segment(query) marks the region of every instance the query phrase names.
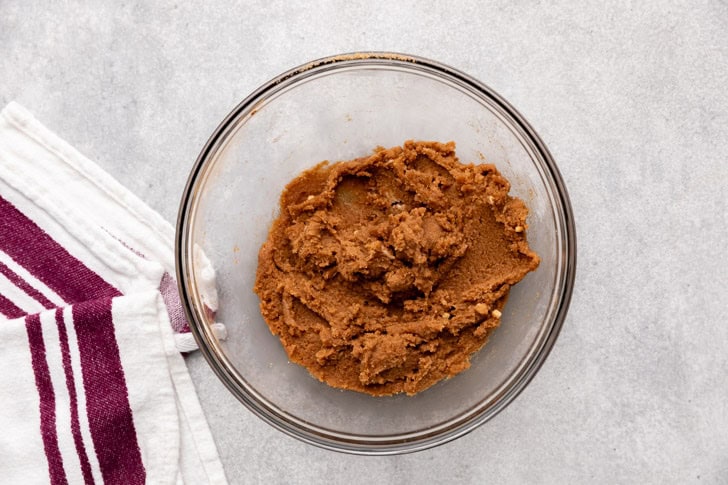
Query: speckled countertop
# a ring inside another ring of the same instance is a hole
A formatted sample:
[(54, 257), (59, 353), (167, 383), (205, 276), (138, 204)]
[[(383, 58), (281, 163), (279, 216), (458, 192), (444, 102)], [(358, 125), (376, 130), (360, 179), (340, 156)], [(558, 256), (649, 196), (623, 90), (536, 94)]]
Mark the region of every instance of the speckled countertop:
[(240, 405), (216, 379), (199, 354), (187, 360), (231, 483), (728, 483), (728, 114), (728, 5), (722, 1), (672, 2), (449, 2), (421, 1), (289, 2), (274, 0), (247, 2), (110, 2), (0, 0), (0, 106), (15, 99), (32, 111), (41, 121), (102, 166), (169, 220), (173, 222), (187, 173), (207, 137), (231, 108), (260, 84), (284, 70), (325, 55), (358, 50), (389, 50), (416, 54), (446, 63), (477, 77), (505, 97), (532, 123), (554, 155), (571, 195), (579, 233), (577, 281), (570, 312), (554, 350), (533, 382), (504, 412), (469, 435), (445, 446), (411, 455), (373, 458), (337, 454), (305, 445), (269, 427)]

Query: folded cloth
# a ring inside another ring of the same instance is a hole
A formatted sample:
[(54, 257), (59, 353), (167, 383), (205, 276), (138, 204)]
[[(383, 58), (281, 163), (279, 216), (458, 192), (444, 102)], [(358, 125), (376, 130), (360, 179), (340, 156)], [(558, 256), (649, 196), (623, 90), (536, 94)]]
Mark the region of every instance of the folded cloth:
[[(0, 367), (0, 475), (3, 483), (226, 483), (222, 465), (181, 353), (195, 348), (174, 282), (173, 227), (96, 165), (44, 127), (19, 105), (12, 102), (0, 114)], [(217, 306), (212, 268), (204, 268), (208, 277), (203, 299), (213, 314)], [(224, 337), (224, 326), (215, 323), (215, 331)]]

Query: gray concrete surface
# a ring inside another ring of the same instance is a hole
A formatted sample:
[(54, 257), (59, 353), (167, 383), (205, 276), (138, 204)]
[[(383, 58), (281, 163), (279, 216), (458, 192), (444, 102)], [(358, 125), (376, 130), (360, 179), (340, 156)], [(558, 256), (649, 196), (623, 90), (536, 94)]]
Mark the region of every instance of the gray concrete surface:
[(173, 221), (187, 172), (208, 135), (234, 105), (257, 86), (282, 71), (320, 56), (355, 50), (392, 50), (427, 56), (466, 71), (500, 92), (530, 120), (552, 151), (570, 191), (578, 225), (579, 265), (572, 307), (555, 349), (534, 381), (517, 400), (493, 420), (455, 443), (412, 455), (376, 458), (340, 455), (305, 445), (272, 429), (239, 405), (215, 378), (199, 355), (188, 361), (231, 483), (728, 483), (728, 88), (728, 7), (724, 1), (668, 2), (451, 2), (421, 1), (290, 2), (56, 1), (0, 0), (0, 106), (17, 99), (41, 120), (124, 183), (168, 219)]

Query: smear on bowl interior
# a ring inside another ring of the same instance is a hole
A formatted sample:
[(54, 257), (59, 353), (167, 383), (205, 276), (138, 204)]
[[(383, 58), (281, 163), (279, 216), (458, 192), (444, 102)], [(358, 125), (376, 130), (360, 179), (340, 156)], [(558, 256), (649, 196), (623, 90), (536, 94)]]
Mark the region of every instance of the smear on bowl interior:
[(527, 207), (521, 200), (508, 195), (510, 184), (492, 164), (461, 164), (456, 156), (454, 143), (406, 141), (402, 147), (377, 148), (371, 156), (331, 164), (323, 162), (289, 182), (280, 199), (280, 213), (260, 251), (255, 290), (261, 300), (261, 311), (272, 332), (279, 337), (291, 361), (305, 366), (312, 375), (334, 387), (380, 396), (403, 392), (412, 395), (470, 367), (470, 356), (482, 347), (499, 323), (511, 287), (539, 265), (539, 257), (529, 248), (526, 238)]

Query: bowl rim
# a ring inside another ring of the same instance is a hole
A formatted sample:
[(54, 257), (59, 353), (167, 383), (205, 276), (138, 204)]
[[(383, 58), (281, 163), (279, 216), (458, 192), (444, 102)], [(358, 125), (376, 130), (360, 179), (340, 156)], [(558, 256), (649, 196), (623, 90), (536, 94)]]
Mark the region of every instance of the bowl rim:
[[(374, 51), (345, 53), (317, 59), (289, 70), (263, 84), (244, 99), (221, 121), (208, 139), (192, 167), (182, 195), (178, 213), (175, 238), (175, 261), (177, 281), (181, 301), (193, 335), (205, 360), (217, 376), (234, 396), (253, 413), (275, 428), (302, 441), (328, 450), (366, 455), (389, 455), (420, 451), (449, 442), (470, 432), (496, 415), (518, 396), (534, 377), (550, 353), (563, 325), (572, 297), (576, 271), (576, 231), (572, 207), (564, 182), (551, 154), (537, 133), (519, 112), (491, 88), (467, 74), (439, 62), (413, 55), (399, 53)], [(190, 272), (185, 255), (189, 253), (188, 236), (191, 222), (189, 218), (200, 174), (216, 148), (226, 136), (232, 123), (248, 110), (254, 114), (257, 104), (265, 101), (265, 94), (284, 84), (325, 71), (353, 65), (384, 65), (415, 68), (437, 76), (452, 79), (473, 89), (496, 104), (523, 133), (532, 144), (544, 163), (544, 171), (556, 190), (553, 195), (558, 201), (562, 212), (555, 211), (554, 217), (560, 219), (564, 229), (565, 267), (557, 308), (550, 326), (538, 345), (531, 361), (520, 369), (520, 374), (502, 394), (494, 398), (491, 406), (476, 406), (478, 412), (464, 412), (464, 417), (454, 422), (447, 421), (424, 432), (420, 431), (383, 437), (365, 437), (328, 430), (282, 415), (269, 407), (254, 390), (242, 385), (233, 378), (237, 371), (224, 355), (214, 350), (216, 346), (204, 321), (203, 310), (194, 307), (191, 297)]]

